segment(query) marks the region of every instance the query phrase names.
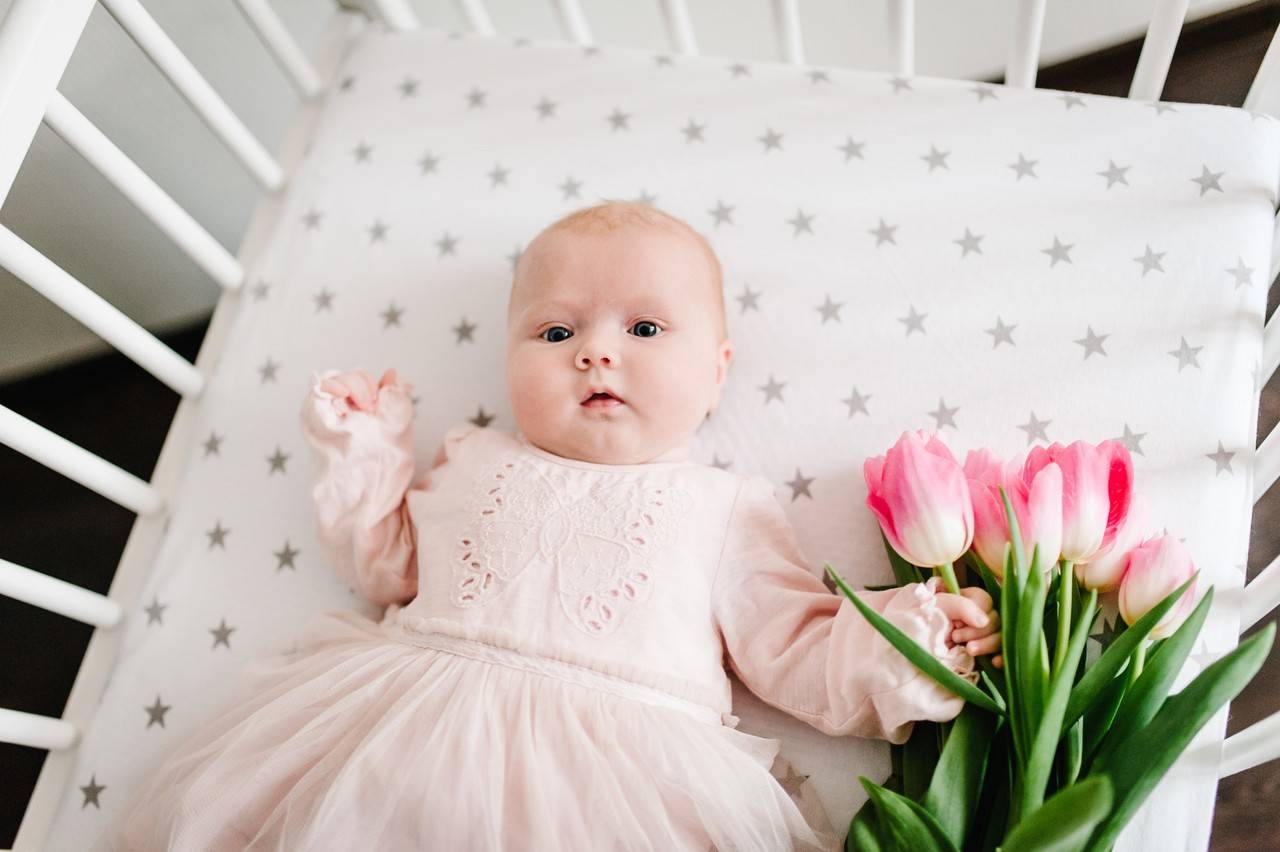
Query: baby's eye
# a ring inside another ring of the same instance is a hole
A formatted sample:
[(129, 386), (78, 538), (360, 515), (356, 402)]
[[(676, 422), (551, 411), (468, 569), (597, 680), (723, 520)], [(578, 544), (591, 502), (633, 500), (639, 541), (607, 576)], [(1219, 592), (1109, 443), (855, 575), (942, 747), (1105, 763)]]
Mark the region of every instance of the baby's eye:
[(639, 321), (631, 327), (637, 329), (636, 336), (643, 337), (652, 337), (657, 335), (659, 331), (659, 327), (654, 323), (650, 321)]
[[(570, 331), (562, 326), (554, 326), (545, 330), (540, 336), (552, 343), (559, 342), (573, 335)], [(556, 332), (564, 332), (563, 336), (557, 336), (553, 338), (549, 335)]]

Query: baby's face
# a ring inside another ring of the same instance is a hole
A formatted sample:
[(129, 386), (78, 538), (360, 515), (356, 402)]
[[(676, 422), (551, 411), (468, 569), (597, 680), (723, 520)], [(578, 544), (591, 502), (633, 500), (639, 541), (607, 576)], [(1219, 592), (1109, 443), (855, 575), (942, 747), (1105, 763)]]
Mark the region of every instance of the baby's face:
[[(507, 354), (507, 380), (514, 416), (522, 432), (534, 444), (557, 455), (605, 464), (631, 464), (686, 459), (694, 433), (718, 400), (732, 354), (731, 342), (719, 338), (718, 313), (708, 261), (692, 238), (655, 227), (628, 227), (607, 233), (548, 232), (525, 251), (538, 251), (537, 260), (523, 266), (510, 303)], [(587, 402), (594, 390), (606, 387), (619, 401)]]

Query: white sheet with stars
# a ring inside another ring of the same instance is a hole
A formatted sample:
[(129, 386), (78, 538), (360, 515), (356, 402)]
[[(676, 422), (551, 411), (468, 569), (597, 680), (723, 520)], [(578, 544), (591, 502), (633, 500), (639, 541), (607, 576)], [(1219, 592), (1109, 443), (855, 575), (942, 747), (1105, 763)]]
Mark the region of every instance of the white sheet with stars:
[[(1261, 343), (1280, 153), (1280, 127), (1272, 117), (1219, 106), (1168, 104), (828, 68), (808, 68), (427, 32), (364, 34), (340, 71), (269, 248), (254, 269), (225, 352), (200, 406), (198, 431), (165, 540), (139, 607), (129, 614), (123, 651), (62, 803), (50, 849), (81, 849), (122, 803), (146, 766), (219, 705), (242, 666), (257, 653), (284, 648), (318, 608), (359, 606), (322, 559), (310, 526), (310, 459), (296, 417), (313, 369), (394, 366), (416, 385), (419, 459), (428, 462), (445, 428), (466, 419), (512, 429), (503, 373), (505, 306), (511, 270), (525, 242), (555, 217), (606, 198), (646, 199), (684, 218), (710, 238), (724, 265), (728, 324), (737, 349), (720, 409), (696, 438), (696, 459), (773, 478), (815, 574), (825, 560), (862, 585), (890, 578), (860, 468), (909, 428), (939, 429), (958, 455), (983, 444), (1010, 455), (1038, 442), (1124, 438), (1134, 455), (1138, 481), (1162, 527), (1182, 537), (1219, 596), (1187, 676), (1234, 645), (1249, 532)], [(743, 729), (784, 739), (783, 753), (812, 781), (840, 834), (863, 797), (855, 776), (888, 774), (883, 743), (829, 738), (738, 691)], [(1121, 839), (1121, 848), (1206, 849), (1223, 712), (1217, 715)]]

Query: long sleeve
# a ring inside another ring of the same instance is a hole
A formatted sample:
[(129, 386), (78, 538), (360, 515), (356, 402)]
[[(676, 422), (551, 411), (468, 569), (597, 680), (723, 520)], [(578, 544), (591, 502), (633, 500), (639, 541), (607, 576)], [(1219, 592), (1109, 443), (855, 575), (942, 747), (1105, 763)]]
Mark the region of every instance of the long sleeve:
[[(407, 498), (410, 490), (430, 488), (431, 471), (413, 485), (414, 465), (411, 386), (389, 371), (378, 384), (360, 370), (342, 372), (331, 370), (312, 376), (312, 384), (300, 414), (304, 434), (315, 451), (316, 466), (311, 494), (316, 532), (339, 576), (358, 594), (379, 605), (408, 602), (417, 595), (417, 540)], [(435, 462), (442, 463), (457, 440), (475, 426), (461, 426), (450, 430)]]
[[(882, 637), (843, 594), (832, 594), (807, 566), (792, 528), (767, 479), (753, 475), (744, 479), (733, 509), (713, 587), (714, 615), (733, 671), (749, 689), (767, 703), (831, 735), (853, 735), (905, 743), (916, 720), (952, 720), (962, 708), (964, 701), (921, 672)], [(897, 589), (857, 592), (861, 598), (959, 674), (975, 679), (974, 659), (960, 646), (946, 647), (952, 621), (936, 606), (937, 578), (925, 584), (913, 583)]]

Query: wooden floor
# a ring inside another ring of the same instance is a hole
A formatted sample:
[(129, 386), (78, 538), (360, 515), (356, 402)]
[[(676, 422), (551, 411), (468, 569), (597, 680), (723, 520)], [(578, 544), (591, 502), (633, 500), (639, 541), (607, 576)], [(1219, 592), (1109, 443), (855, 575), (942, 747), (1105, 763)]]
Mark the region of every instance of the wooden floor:
[[(148, 480), (179, 398), (121, 355), (97, 359), (0, 388), (0, 403)], [(134, 521), (131, 513), (0, 445), (0, 511), (0, 556), (105, 593)], [(1240, 105), (1280, 18), (1280, 0), (1270, 0), (1188, 26), (1182, 35), (1164, 94), (1164, 100)], [(0, 706), (55, 716), (60, 715), (91, 632), (88, 628), (0, 596)], [(1280, 765), (1280, 761), (1224, 780), (1219, 789), (1211, 847), (1216, 852), (1280, 849)], [(1135, 43), (1040, 71), (1037, 82), (1041, 87), (1125, 96), (1140, 47)], [(44, 752), (0, 744), (0, 846), (11, 846), (44, 757)], [(1280, 642), (1262, 671), (1231, 706), (1230, 733), (1280, 709)], [(1275, 488), (1256, 505), (1249, 561), (1250, 579), (1280, 552), (1280, 488)], [(1280, 421), (1280, 382), (1277, 378), (1264, 389), (1258, 433), (1263, 436)], [(178, 353), (193, 361), (205, 331), (204, 325), (165, 338)], [(1267, 313), (1275, 310), (1280, 288), (1275, 288)]]

